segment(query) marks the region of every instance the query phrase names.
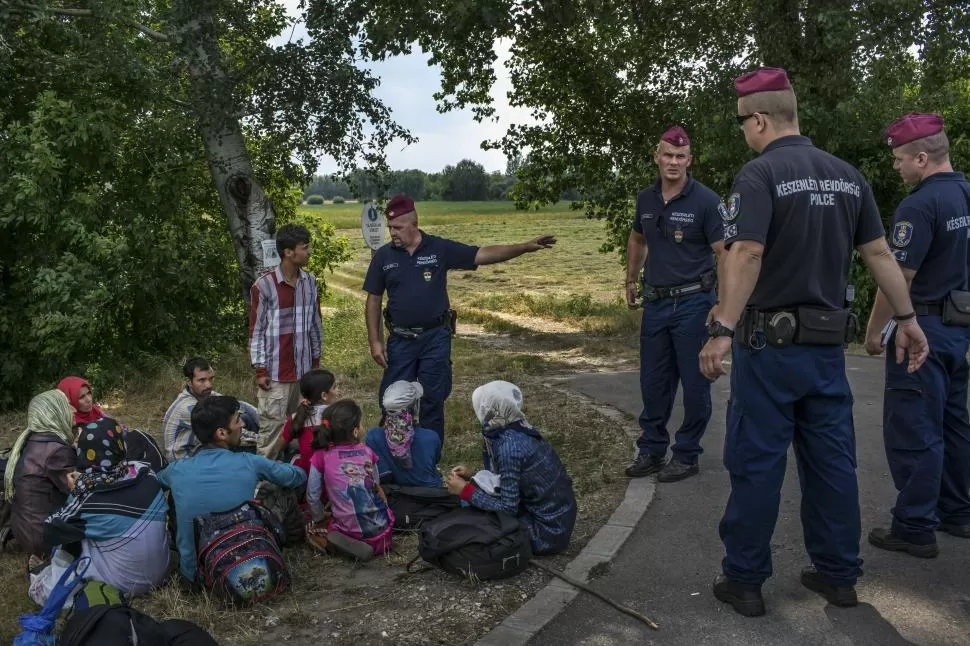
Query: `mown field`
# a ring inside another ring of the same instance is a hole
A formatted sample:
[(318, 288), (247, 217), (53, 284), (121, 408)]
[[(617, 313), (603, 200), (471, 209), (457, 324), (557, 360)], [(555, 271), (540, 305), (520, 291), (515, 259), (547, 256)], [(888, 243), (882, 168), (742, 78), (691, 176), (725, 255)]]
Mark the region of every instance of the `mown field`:
[[(464, 462), (474, 469), (481, 465), (481, 434), (470, 404), (471, 391), (491, 379), (508, 379), (523, 387), (526, 415), (559, 451), (573, 478), (581, 513), (569, 553), (549, 560), (555, 566), (565, 566), (608, 517), (626, 489), (622, 470), (633, 449), (628, 426), (607, 418), (556, 387), (554, 377), (582, 370), (631, 366), (636, 357), (637, 314), (620, 303), (623, 272), (616, 255), (597, 252), (604, 239), (602, 223), (588, 220), (564, 205), (529, 213), (513, 212), (509, 203), (419, 203), (420, 225), (428, 232), (475, 244), (519, 242), (549, 232), (559, 236), (557, 247), (472, 272), (453, 272), (450, 282), (452, 299), (461, 312), (460, 331), (453, 348), (454, 390), (446, 406), (447, 438), (441, 468)], [(403, 566), (416, 555), (417, 538), (407, 535), (397, 540), (394, 555), (359, 567), (313, 553), (303, 545), (285, 551), (294, 576), (293, 589), (281, 597), (247, 610), (226, 609), (204, 594), (189, 590), (176, 575), (161, 589), (133, 604), (159, 618), (184, 617), (208, 628), (222, 644), (314, 644), (323, 639), (332, 644), (470, 644), (542, 586), (548, 577), (535, 571), (495, 584), (475, 584), (435, 572), (408, 575)], [(324, 302), (324, 365), (335, 371), (344, 394), (362, 403), (368, 424), (378, 422), (376, 392), (381, 370), (368, 356), (360, 287), (370, 254), (358, 233), (361, 204), (346, 204), (305, 208), (301, 215), (333, 222), (351, 242), (355, 257), (324, 278), (330, 288)], [(132, 377), (122, 389), (96, 395), (108, 412), (127, 424), (159, 434), (162, 415), (181, 387), (179, 358), (159, 358), (156, 371)], [(35, 609), (26, 595), (25, 556), (7, 552), (0, 556), (0, 595), (7, 601), (0, 610), (0, 643), (11, 643), (18, 615)], [(215, 357), (217, 390), (255, 402), (255, 388), (245, 349)], [(9, 446), (24, 423), (24, 410), (0, 416), (0, 446)]]
[[(523, 256), (506, 263), (481, 267), (471, 272), (452, 272), (449, 276), (449, 291), (454, 305), (471, 320), (480, 321), (487, 311), (533, 318), (539, 321), (563, 323), (557, 330), (575, 329), (596, 335), (634, 334), (640, 325), (637, 313), (628, 311), (623, 301), (624, 268), (616, 253), (600, 253), (606, 237), (603, 223), (586, 217), (563, 202), (537, 211), (513, 211), (510, 202), (427, 202), (417, 204), (419, 226), (428, 233), (480, 245), (522, 242), (547, 233), (556, 234), (558, 241), (555, 248)], [(360, 290), (371, 255), (359, 232), (361, 204), (344, 204), (303, 207), (304, 217), (316, 217), (332, 224), (351, 241), (354, 258), (336, 271), (333, 281), (338, 287)], [(493, 320), (488, 322), (494, 330), (513, 329), (516, 325)]]

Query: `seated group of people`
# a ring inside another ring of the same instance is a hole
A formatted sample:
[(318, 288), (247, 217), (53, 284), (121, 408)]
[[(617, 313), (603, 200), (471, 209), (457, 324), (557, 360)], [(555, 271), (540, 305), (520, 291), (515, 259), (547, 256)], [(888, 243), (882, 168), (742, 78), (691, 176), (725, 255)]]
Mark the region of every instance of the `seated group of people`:
[(253, 406), (213, 391), (213, 372), (207, 360), (196, 358), (185, 364), (186, 388), (169, 408), (163, 421), (164, 453), (149, 435), (120, 424), (95, 405), (90, 383), (78, 377), (67, 377), (55, 389), (39, 394), (30, 401), (26, 430), (18, 437), (7, 462), (4, 486), (12, 508), (11, 532), (28, 556), (28, 569), (40, 572), (55, 549), (91, 559), (86, 577), (110, 584), (130, 597), (144, 593), (164, 582), (171, 564), (170, 544), (176, 545), (180, 571), (189, 582), (198, 583), (193, 519), (203, 514), (229, 510), (254, 497), (261, 481), (294, 491), (306, 516), (308, 544), (317, 549), (365, 560), (391, 549), (394, 515), (381, 484), (446, 488), (466, 505), (516, 516), (528, 526), (534, 554), (557, 553), (567, 549), (577, 514), (571, 480), (555, 451), (524, 418), (522, 392), (513, 384), (497, 380), (476, 389), (471, 400), (483, 430), (485, 470), (474, 475), (465, 465), (452, 468), (444, 478), (439, 470), (442, 447), (438, 433), (420, 426), (417, 415), (423, 391), (420, 383), (399, 381), (385, 390), (383, 425), (365, 432), (361, 407), (351, 399), (341, 399), (333, 372), (313, 369), (300, 379), (301, 405), (288, 421), (276, 446), (276, 461), (256, 454), (259, 418)]

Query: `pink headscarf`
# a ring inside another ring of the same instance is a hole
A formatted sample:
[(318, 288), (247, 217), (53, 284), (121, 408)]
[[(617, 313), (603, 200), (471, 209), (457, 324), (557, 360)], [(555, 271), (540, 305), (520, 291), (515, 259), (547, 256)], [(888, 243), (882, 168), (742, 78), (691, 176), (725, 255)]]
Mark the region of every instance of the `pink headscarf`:
[(82, 387), (86, 386), (88, 389), (93, 391), (88, 381), (80, 377), (74, 376), (70, 376), (63, 379), (58, 383), (57, 388), (65, 394), (74, 410), (74, 419), (76, 424), (84, 424), (94, 422), (103, 417), (105, 413), (94, 403), (90, 411), (83, 413), (78, 409), (78, 404)]

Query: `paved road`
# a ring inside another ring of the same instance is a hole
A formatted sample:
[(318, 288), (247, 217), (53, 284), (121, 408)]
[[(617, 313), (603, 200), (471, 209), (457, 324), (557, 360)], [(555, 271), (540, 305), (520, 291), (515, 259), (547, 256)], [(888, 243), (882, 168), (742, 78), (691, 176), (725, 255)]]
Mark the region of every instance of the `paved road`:
[[(970, 541), (939, 535), (940, 557), (928, 561), (882, 551), (869, 546), (864, 537), (873, 526), (885, 526), (895, 493), (888, 472), (881, 434), (882, 359), (850, 356), (848, 366), (854, 397), (863, 532), (863, 575), (857, 586), (861, 604), (853, 609), (838, 609), (799, 584), (799, 570), (808, 563), (803, 544), (799, 514), (800, 495), (794, 457), (790, 452), (779, 518), (772, 542), (774, 574), (763, 588), (769, 614), (759, 618), (744, 618), (712, 597), (711, 582), (719, 571), (723, 549), (716, 530), (729, 492), (729, 480), (721, 461), (729, 381), (724, 377), (713, 385), (714, 414), (705, 438), (700, 475), (679, 483), (659, 484), (654, 502), (615, 560), (609, 573), (593, 581), (592, 586), (654, 619), (661, 628), (655, 632), (582, 592), (571, 605), (529, 643), (535, 646), (573, 644), (584, 646), (626, 644), (729, 645), (896, 646), (911, 644), (922, 646), (970, 644)], [(636, 373), (580, 375), (571, 386), (590, 396), (638, 416), (640, 404)], [(679, 426), (679, 418), (671, 421), (670, 428)]]

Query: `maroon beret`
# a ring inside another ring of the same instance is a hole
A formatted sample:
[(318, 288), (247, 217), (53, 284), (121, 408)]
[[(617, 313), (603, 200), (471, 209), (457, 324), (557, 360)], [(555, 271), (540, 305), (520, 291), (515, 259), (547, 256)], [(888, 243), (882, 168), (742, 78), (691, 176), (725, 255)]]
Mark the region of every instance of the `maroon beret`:
[(402, 193), (391, 198), (388, 203), (385, 210), (387, 219), (391, 220), (415, 211), (415, 205), (413, 199)]
[(930, 113), (909, 113), (890, 124), (886, 130), (885, 135), (888, 145), (892, 148), (899, 147), (911, 142), (942, 132), (944, 128), (944, 121), (942, 116)]
[(735, 81), (735, 87), (738, 98), (759, 92), (778, 91), (792, 89), (786, 72), (783, 68), (763, 67), (738, 77)]
[(678, 126), (669, 128), (662, 136), (661, 140), (678, 147), (682, 147), (690, 145), (690, 140), (685, 130)]

